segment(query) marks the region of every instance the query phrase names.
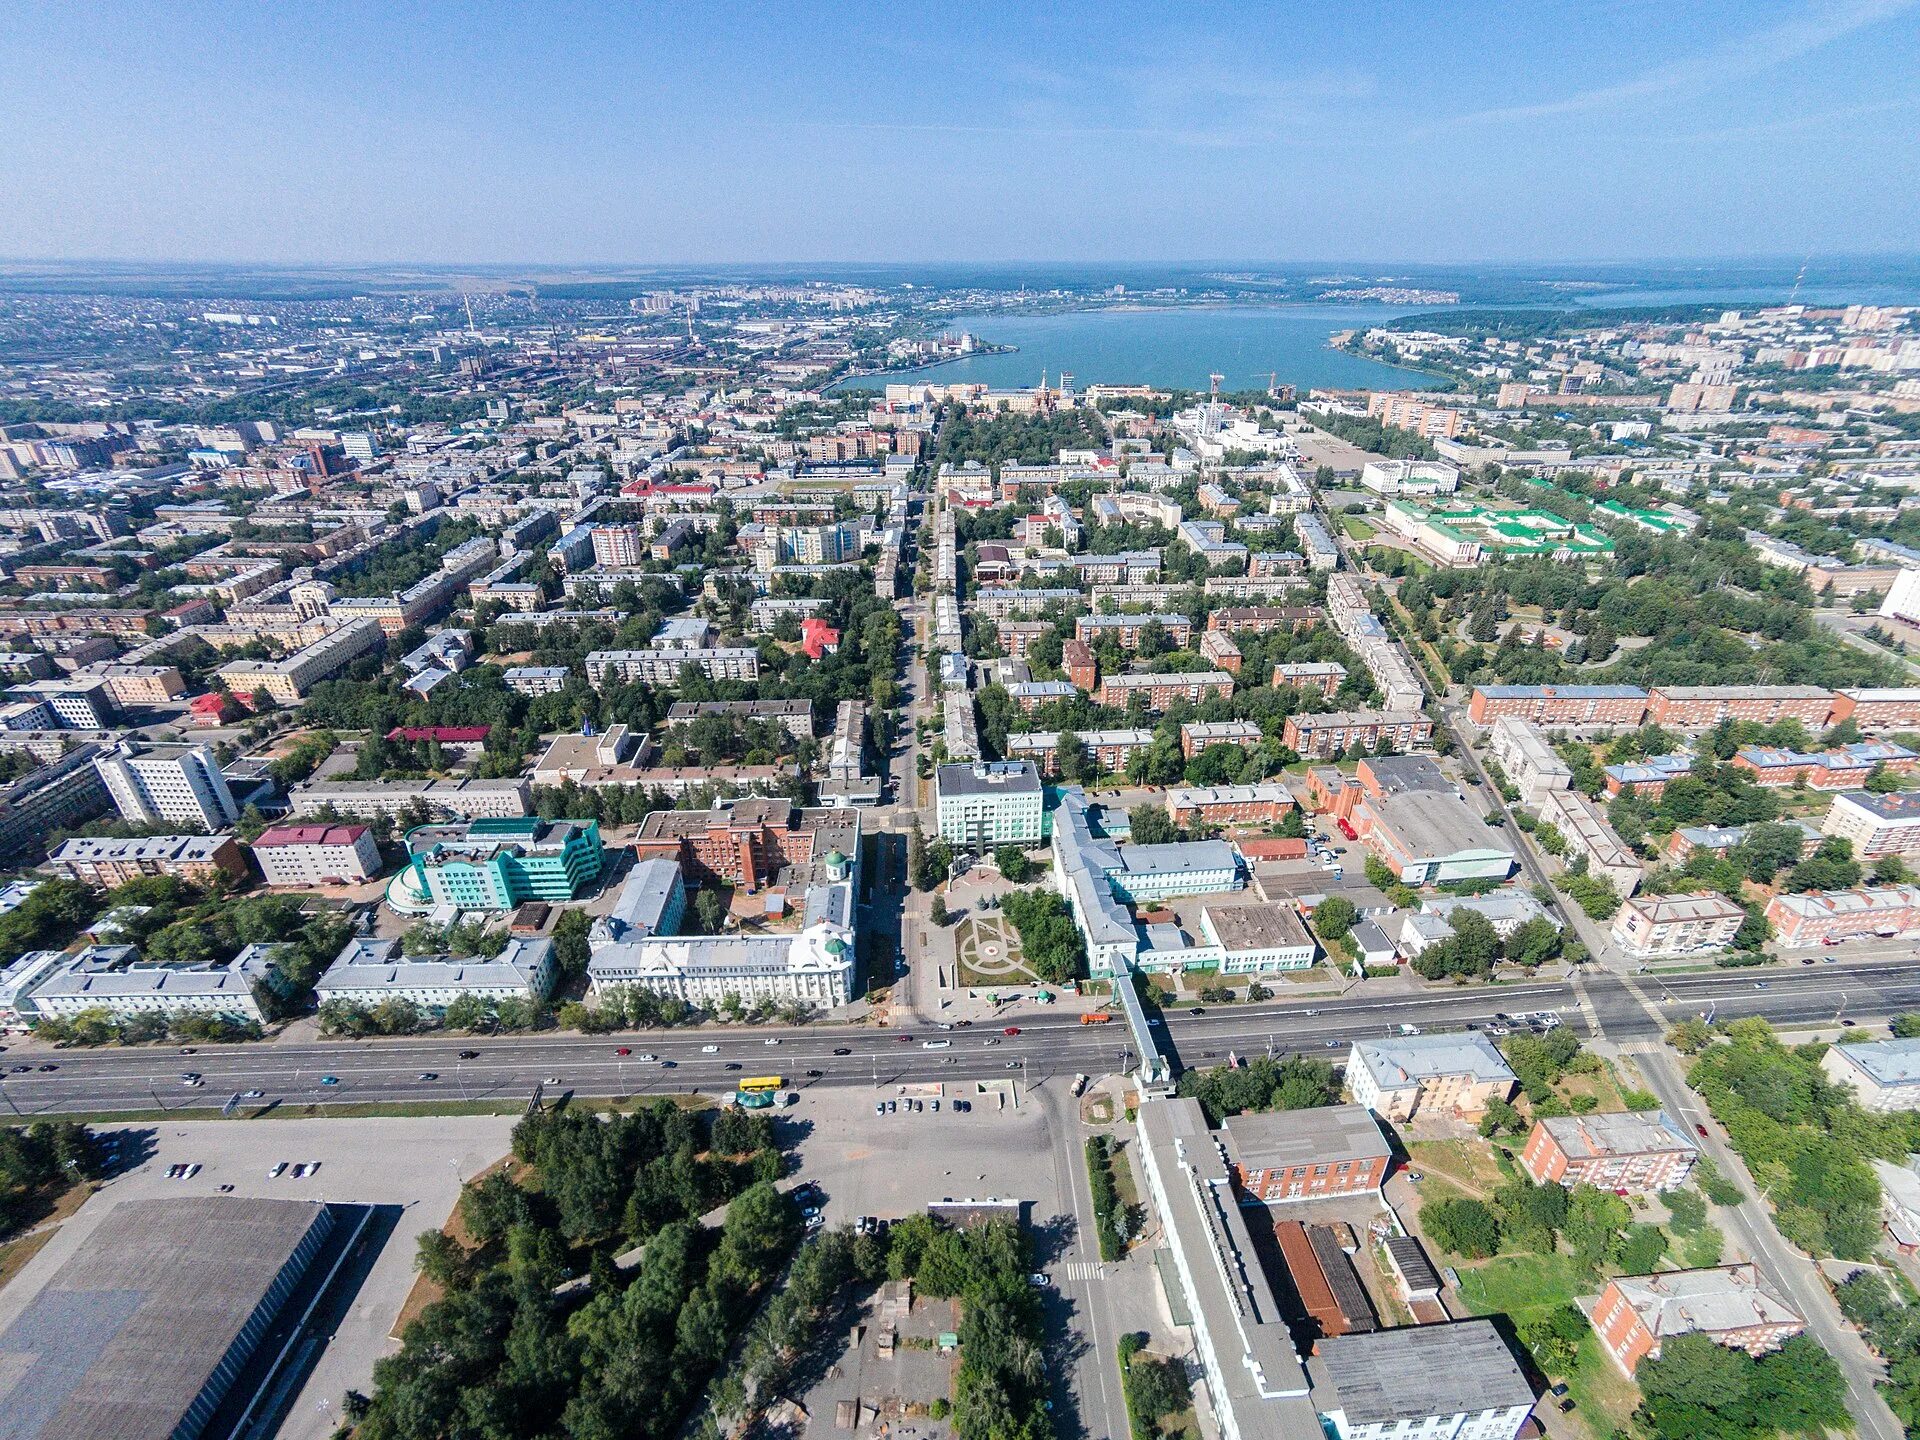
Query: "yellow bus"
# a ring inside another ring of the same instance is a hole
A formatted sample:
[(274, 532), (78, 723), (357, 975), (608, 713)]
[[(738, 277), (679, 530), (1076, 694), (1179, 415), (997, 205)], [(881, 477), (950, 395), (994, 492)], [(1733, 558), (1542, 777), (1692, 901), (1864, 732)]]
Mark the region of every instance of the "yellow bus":
[(783, 1078), (777, 1075), (744, 1078), (737, 1083), (736, 1088), (739, 1092), (747, 1093), (779, 1090), (783, 1084)]

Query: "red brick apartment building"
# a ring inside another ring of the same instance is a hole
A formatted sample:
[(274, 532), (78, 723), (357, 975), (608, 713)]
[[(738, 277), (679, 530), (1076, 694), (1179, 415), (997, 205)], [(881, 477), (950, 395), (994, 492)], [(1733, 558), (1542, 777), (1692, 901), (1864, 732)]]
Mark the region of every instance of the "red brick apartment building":
[(1850, 718), (1864, 731), (1887, 729), (1904, 729), (1920, 727), (1920, 689), (1854, 689), (1836, 692), (1828, 722), (1833, 725)]
[(1670, 1189), (1686, 1182), (1698, 1151), (1681, 1126), (1662, 1111), (1547, 1118), (1536, 1122), (1520, 1156), (1522, 1166), (1535, 1183), (1590, 1184), (1600, 1189), (1639, 1194)]
[(1101, 683), (1097, 698), (1100, 705), (1126, 709), (1133, 694), (1145, 695), (1148, 710), (1155, 712), (1164, 711), (1181, 698), (1195, 704), (1211, 696), (1231, 697), (1234, 681), (1232, 675), (1218, 671), (1179, 673), (1131, 673), (1109, 676)]
[(1640, 1276), (1620, 1276), (1608, 1282), (1590, 1316), (1607, 1354), (1630, 1376), (1644, 1358), (1658, 1358), (1664, 1341), (1688, 1333), (1703, 1333), (1719, 1344), (1758, 1355), (1775, 1348), (1804, 1329), (1804, 1320), (1762, 1280), (1754, 1264), (1749, 1263)]
[(656, 811), (647, 816), (633, 845), (636, 861), (661, 857), (679, 862), (692, 880), (726, 880), (751, 892), (773, 881), (787, 866), (811, 864), (836, 849), (849, 856), (857, 853), (859, 826), (857, 811), (829, 808), (803, 809), (785, 799), (740, 799), (729, 808), (710, 811)]
[(1191, 642), (1193, 630), (1191, 621), (1186, 616), (1169, 613), (1147, 614), (1084, 615), (1075, 619), (1075, 638), (1089, 645), (1096, 644), (1102, 636), (1112, 636), (1124, 651), (1132, 652), (1139, 648), (1145, 629), (1158, 624), (1176, 649), (1186, 649)]
[(1765, 914), (1781, 943), (1790, 947), (1802, 947), (1864, 936), (1888, 938), (1920, 932), (1920, 885), (1899, 885), (1777, 895), (1769, 902)]
[(1250, 721), (1237, 720), (1216, 722), (1186, 722), (1180, 726), (1180, 739), (1183, 756), (1189, 759), (1208, 748), (1222, 744), (1233, 745), (1245, 749), (1253, 749), (1260, 744), (1262, 736), (1259, 726)]
[(1077, 638), (1070, 638), (1062, 642), (1062, 667), (1072, 685), (1078, 690), (1090, 692), (1098, 686), (1098, 665), (1092, 647)]
[(1336, 758), (1357, 742), (1375, 750), (1384, 738), (1400, 751), (1426, 747), (1431, 740), (1434, 722), (1421, 711), (1352, 711), (1292, 715), (1286, 720), (1282, 743), (1310, 760)]
[(1348, 675), (1346, 668), (1335, 662), (1283, 662), (1276, 664), (1272, 679), (1273, 688), (1289, 687), (1316, 693), (1330, 699)]
[(1228, 633), (1248, 632), (1263, 633), (1284, 629), (1297, 633), (1318, 623), (1324, 614), (1316, 607), (1245, 606), (1216, 609), (1208, 617), (1207, 630)]
[(1728, 718), (1770, 724), (1786, 719), (1798, 719), (1814, 730), (1825, 726), (1833, 704), (1832, 692), (1816, 686), (1695, 686), (1687, 687), (1656, 687), (1647, 694), (1646, 720), (1679, 729), (1707, 729)]
[(1825, 751), (1804, 753), (1770, 747), (1751, 746), (1740, 749), (1730, 763), (1748, 772), (1755, 784), (1765, 787), (1786, 787), (1801, 783), (1814, 790), (1842, 790), (1860, 787), (1878, 764), (1896, 773), (1912, 773), (1920, 764), (1920, 755), (1899, 745), (1886, 742), (1862, 742)]
[(1197, 649), (1202, 658), (1228, 673), (1238, 674), (1244, 662), (1243, 654), (1227, 633), (1218, 631), (1207, 631), (1202, 634)]
[(1166, 791), (1166, 807), (1174, 824), (1183, 826), (1196, 819), (1215, 825), (1263, 825), (1279, 823), (1296, 802), (1285, 786), (1278, 784), (1252, 784), (1230, 786), (1177, 788)]
[(1379, 1191), (1392, 1154), (1376, 1120), (1364, 1106), (1350, 1104), (1314, 1109), (1248, 1114), (1229, 1118), (1223, 1126), (1229, 1157), (1237, 1183), (1247, 1196), (1269, 1204)]
[(1646, 715), (1648, 693), (1636, 687), (1617, 685), (1561, 686), (1494, 685), (1474, 688), (1468, 712), (1473, 723), (1483, 727), (1504, 716), (1515, 716), (1545, 727), (1603, 725), (1637, 727)]

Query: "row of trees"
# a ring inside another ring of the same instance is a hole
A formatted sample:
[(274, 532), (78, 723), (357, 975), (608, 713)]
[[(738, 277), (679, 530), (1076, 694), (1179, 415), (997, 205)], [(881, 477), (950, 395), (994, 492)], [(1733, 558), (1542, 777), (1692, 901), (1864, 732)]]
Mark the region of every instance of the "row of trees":
[(1085, 1152), (1095, 1216), (1095, 1229), (1102, 1261), (1116, 1261), (1124, 1257), (1129, 1227), (1125, 1209), (1121, 1204), (1113, 1172), (1113, 1153), (1110, 1138), (1104, 1134), (1095, 1134), (1086, 1141)]
[(1451, 933), (1423, 950), (1411, 963), (1416, 972), (1427, 978), (1486, 978), (1500, 962), (1532, 967), (1546, 963), (1561, 953), (1563, 933), (1550, 917), (1540, 916), (1529, 919), (1503, 939), (1489, 920), (1477, 911), (1459, 908), (1450, 914)]
[(1688, 1081), (1703, 1097), (1773, 1204), (1780, 1232), (1810, 1253), (1863, 1260), (1879, 1242), (1880, 1185), (1868, 1162), (1875, 1157), (1898, 1163), (1920, 1146), (1920, 1113), (1865, 1111), (1848, 1088), (1828, 1081), (1819, 1064), (1823, 1045), (1784, 1046), (1764, 1021), (1746, 1018), (1726, 1026), (1726, 1039), (1708, 1044), (1693, 1064)]
[(1837, 1296), (1843, 1315), (1862, 1330), (1870, 1344), (1888, 1363), (1888, 1375), (1879, 1390), (1909, 1432), (1920, 1425), (1920, 1309), (1899, 1296), (1883, 1275), (1874, 1269), (1861, 1269), (1837, 1288)]
[(1242, 1113), (1316, 1108), (1337, 1103), (1341, 1087), (1330, 1062), (1302, 1056), (1255, 1056), (1236, 1066), (1219, 1066), (1208, 1069), (1187, 1069), (1176, 1082), (1179, 1095), (1198, 1100), (1211, 1125), (1218, 1126), (1226, 1117)]

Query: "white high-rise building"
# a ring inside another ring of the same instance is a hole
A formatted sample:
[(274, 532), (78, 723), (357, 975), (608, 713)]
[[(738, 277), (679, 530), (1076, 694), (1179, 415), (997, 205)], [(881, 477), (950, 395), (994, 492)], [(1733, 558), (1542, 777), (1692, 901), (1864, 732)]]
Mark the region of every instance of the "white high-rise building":
[(141, 746), (128, 743), (94, 762), (122, 819), (144, 824), (177, 823), (211, 834), (234, 824), (241, 814), (212, 749), (204, 745)]

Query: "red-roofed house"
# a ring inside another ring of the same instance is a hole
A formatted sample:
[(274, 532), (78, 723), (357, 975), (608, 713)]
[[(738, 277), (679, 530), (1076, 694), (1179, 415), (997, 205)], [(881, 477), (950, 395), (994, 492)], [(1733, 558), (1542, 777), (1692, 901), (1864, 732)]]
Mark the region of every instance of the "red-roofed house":
[(246, 707), (234, 696), (217, 691), (194, 697), (189, 703), (191, 723), (200, 727), (215, 727), (223, 724), (230, 718), (244, 711)]
[(802, 648), (809, 657), (817, 660), (828, 654), (837, 653), (841, 637), (841, 631), (818, 617), (807, 617), (801, 621)]
[(307, 885), (362, 882), (377, 876), (382, 867), (378, 846), (368, 826), (361, 824), (317, 824), (277, 826), (262, 832), (250, 847), (262, 873), (269, 885)]

